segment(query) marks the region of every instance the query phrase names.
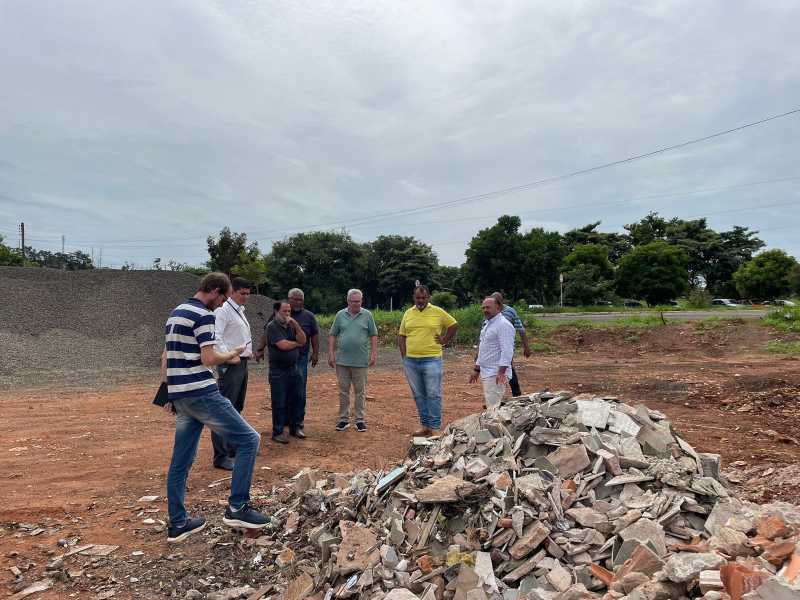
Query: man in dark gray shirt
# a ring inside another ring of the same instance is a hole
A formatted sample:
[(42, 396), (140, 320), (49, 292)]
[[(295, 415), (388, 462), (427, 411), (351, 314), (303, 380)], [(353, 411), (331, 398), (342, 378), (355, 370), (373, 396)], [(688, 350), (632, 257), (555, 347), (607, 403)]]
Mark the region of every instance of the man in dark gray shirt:
[(299, 323), (290, 316), (291, 310), (289, 302), (285, 300), (274, 304), (274, 317), (267, 325), (264, 338), (256, 356), (260, 359), (266, 347), (269, 364), (269, 374), (268, 378), (271, 392), (272, 416), (272, 440), (284, 444), (290, 441), (285, 430), (288, 425), (290, 432), (297, 437), (297, 432), (302, 430), (301, 413), (301, 388), (302, 380), (297, 364), (300, 354), (300, 350), (306, 343), (306, 335)]

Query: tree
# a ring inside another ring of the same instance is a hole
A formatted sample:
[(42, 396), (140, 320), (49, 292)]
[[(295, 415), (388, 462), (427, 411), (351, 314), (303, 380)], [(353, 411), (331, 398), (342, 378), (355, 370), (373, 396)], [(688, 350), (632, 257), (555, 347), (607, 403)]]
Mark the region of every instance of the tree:
[(704, 218), (689, 221), (673, 218), (666, 227), (665, 236), (669, 243), (682, 249), (687, 257), (687, 268), (689, 275), (689, 282), (691, 287), (699, 287), (705, 280), (705, 275), (709, 269), (709, 265), (715, 256), (716, 243), (719, 238), (719, 234), (708, 227)]
[(597, 245), (579, 245), (564, 260), (562, 267), (565, 280), (564, 292), (565, 302), (571, 305), (590, 305), (606, 298), (612, 289), (614, 270), (608, 258), (608, 251), (605, 246)]
[(546, 305), (554, 304), (560, 293), (559, 275), (561, 266), (565, 256), (565, 251), (561, 235), (557, 232), (548, 232), (541, 228), (534, 228), (522, 237), (522, 248), (524, 259), (520, 266), (515, 268), (514, 277), (520, 281), (520, 291), (510, 297), (515, 300), (524, 297)]
[(586, 264), (581, 264), (576, 267), (564, 273), (564, 304), (571, 306), (588, 306), (593, 305), (607, 298), (613, 289), (613, 280), (602, 277), (597, 266)]
[(600, 277), (607, 279), (611, 279), (614, 274), (613, 268), (608, 257), (608, 248), (598, 245), (582, 245), (576, 247), (564, 260), (562, 267), (563, 271), (570, 271), (580, 266), (586, 265), (596, 268)]
[[(247, 242), (247, 236), (243, 233), (234, 233), (226, 226), (220, 232), (218, 239), (210, 235), (207, 239), (208, 251), (210, 258), (207, 264), (212, 271), (218, 271), (231, 275), (233, 267), (236, 265), (242, 253), (248, 251)], [(253, 244), (250, 248), (257, 248), (257, 244)]]
[(367, 272), (363, 290), (370, 305), (388, 305), (391, 298), (393, 306), (401, 306), (404, 302), (409, 300), (414, 286), (414, 282), (418, 280), (436, 289), (434, 278), (438, 265), (438, 259), (430, 246), (410, 237), (395, 235), (382, 236), (365, 245), (367, 260)]
[(800, 264), (796, 264), (790, 271), (788, 275), (788, 281), (793, 295), (800, 296)]
[(274, 244), (271, 251), (265, 258), (270, 288), (276, 297), (285, 297), (290, 288), (298, 287), (304, 290), (307, 307), (316, 312), (333, 312), (345, 306), (347, 290), (357, 286), (365, 280), (367, 258), (364, 247), (352, 240), (351, 236), (343, 231), (316, 231), (297, 234)]
[(443, 265), (439, 265), (436, 270), (433, 276), (433, 289), (452, 292), (457, 297), (457, 305), (462, 306), (468, 304), (473, 298), (471, 291), (466, 281), (463, 267), (456, 267)]
[(646, 300), (649, 305), (662, 304), (679, 296), (685, 292), (688, 286), (687, 258), (683, 250), (662, 241), (656, 241), (635, 248), (632, 252), (621, 259), (616, 274), (616, 283), (617, 291), (620, 295)]
[(17, 252), (3, 243), (4, 237), (0, 234), (0, 266), (22, 266), (25, 262), (21, 254)]
[(646, 245), (654, 241), (665, 240), (669, 222), (660, 216), (656, 212), (652, 212), (638, 222), (623, 226), (629, 233), (629, 239), (633, 247)]
[(521, 266), (527, 261), (523, 241), (523, 237), (520, 232), (521, 220), (516, 216), (502, 215), (494, 226), (481, 230), (472, 238), (466, 251), (466, 261), (464, 265), (465, 275), (469, 286), (480, 297), (496, 291), (500, 291), (512, 298), (519, 297), (524, 288)]
[(746, 227), (734, 226), (733, 230), (720, 232), (718, 238), (712, 247), (712, 251), (704, 274), (706, 282), (706, 288), (718, 296), (736, 296), (736, 288), (733, 279), (733, 274), (744, 264), (752, 259), (753, 255), (765, 245), (762, 240), (756, 237), (757, 232), (751, 231)]
[(91, 257), (86, 253), (79, 251), (69, 253), (51, 252), (44, 250), (36, 250), (27, 246), (25, 254), (28, 263), (47, 268), (65, 269), (70, 271), (94, 269)]
[(255, 286), (254, 292), (258, 293), (260, 286), (267, 282), (267, 269), (264, 256), (261, 253), (256, 245), (252, 245), (245, 250), (241, 252), (237, 258), (236, 264), (231, 268), (231, 275), (245, 278)]
[(795, 259), (782, 250), (776, 249), (763, 252), (756, 256), (749, 262), (743, 265), (734, 273), (733, 277), (737, 290), (742, 297), (762, 299), (773, 299), (788, 294), (791, 290), (791, 282), (790, 275), (798, 263)]
[(629, 236), (623, 234), (613, 233), (602, 233), (595, 230), (602, 223), (598, 221), (570, 231), (563, 235), (565, 249), (567, 253), (571, 252), (576, 247), (580, 245), (599, 245), (604, 246), (608, 249), (607, 254), (610, 261), (615, 264), (626, 254), (631, 250), (631, 242)]
[(445, 310), (450, 311), (458, 307), (456, 295), (451, 292), (443, 291), (433, 292), (431, 296), (431, 302), (435, 305)]

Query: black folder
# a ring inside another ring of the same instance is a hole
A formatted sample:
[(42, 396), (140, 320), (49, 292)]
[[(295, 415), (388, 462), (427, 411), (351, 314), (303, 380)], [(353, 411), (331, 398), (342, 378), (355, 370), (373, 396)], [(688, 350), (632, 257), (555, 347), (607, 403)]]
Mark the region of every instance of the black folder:
[(169, 403), (168, 390), (166, 382), (162, 382), (153, 400), (153, 404), (162, 407)]

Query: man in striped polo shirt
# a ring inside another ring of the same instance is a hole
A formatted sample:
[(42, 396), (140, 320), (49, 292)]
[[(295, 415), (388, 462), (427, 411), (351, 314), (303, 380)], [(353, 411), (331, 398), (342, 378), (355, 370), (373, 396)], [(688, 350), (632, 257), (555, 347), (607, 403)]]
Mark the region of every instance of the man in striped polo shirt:
[(214, 310), (224, 303), (231, 287), (229, 278), (223, 273), (210, 273), (202, 279), (197, 293), (172, 311), (165, 327), (165, 349), (162, 355), (162, 374), (167, 383), (170, 402), (167, 406), (177, 415), (173, 454), (167, 478), (168, 509), (170, 522), (167, 542), (180, 542), (206, 527), (203, 517), (188, 518), (184, 503), (187, 477), (194, 460), (204, 424), (220, 436), (228, 446), (235, 449), (236, 456), (232, 475), (231, 492), (222, 523), (232, 527), (259, 529), (268, 525), (269, 518), (250, 507), (250, 488), (255, 461), (261, 437), (243, 418), (228, 399), (221, 395), (211, 368), (225, 363), (237, 364), (245, 345), (226, 352), (216, 351)]

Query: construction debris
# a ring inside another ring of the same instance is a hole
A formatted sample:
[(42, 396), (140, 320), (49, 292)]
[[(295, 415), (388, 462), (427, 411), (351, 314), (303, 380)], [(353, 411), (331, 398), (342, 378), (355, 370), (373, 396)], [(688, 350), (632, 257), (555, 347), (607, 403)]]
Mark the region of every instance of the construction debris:
[[(800, 508), (784, 503), (760, 505), (733, 498), (720, 471), (719, 455), (699, 453), (674, 433), (665, 415), (642, 406), (629, 406), (612, 397), (543, 392), (509, 401), (451, 423), (438, 437), (413, 438), (406, 461), (383, 470), (336, 475), (305, 469), (283, 485), (258, 495), (258, 503), (273, 517), (269, 527), (253, 536), (242, 536), (213, 525), (197, 536), (213, 555), (200, 568), (178, 552), (159, 558), (139, 557), (147, 565), (163, 564), (163, 574), (179, 568), (185, 576), (169, 580), (161, 575), (158, 584), (165, 597), (201, 599), (343, 600), (659, 600), (699, 598), (706, 600), (800, 599)], [(73, 581), (83, 570), (112, 560), (116, 546), (73, 542), (73, 547), (54, 557), (44, 574), (59, 581)], [(115, 578), (93, 579), (95, 593), (113, 594), (120, 584)], [(144, 524), (141, 500), (134, 508), (137, 527)], [(218, 563), (220, 568), (212, 572), (204, 566)], [(139, 573), (124, 580), (138, 583)], [(150, 535), (161, 535), (151, 523)], [(27, 523), (20, 531), (36, 530)]]
[(243, 547), (262, 548), (274, 558), (263, 565), (275, 571), (273, 592), (287, 600), (357, 598), (367, 600), (581, 600), (590, 598), (638, 600), (677, 598), (733, 599), (800, 598), (800, 508), (786, 504), (757, 505), (732, 498), (721, 475), (719, 455), (697, 453), (673, 431), (665, 416), (642, 405), (631, 407), (615, 398), (565, 392), (544, 392), (510, 401), (453, 423), (437, 438), (414, 438), (405, 463), (385, 471), (323, 475), (306, 469), (266, 500), (276, 505), (272, 527), (257, 540), (242, 539)]

